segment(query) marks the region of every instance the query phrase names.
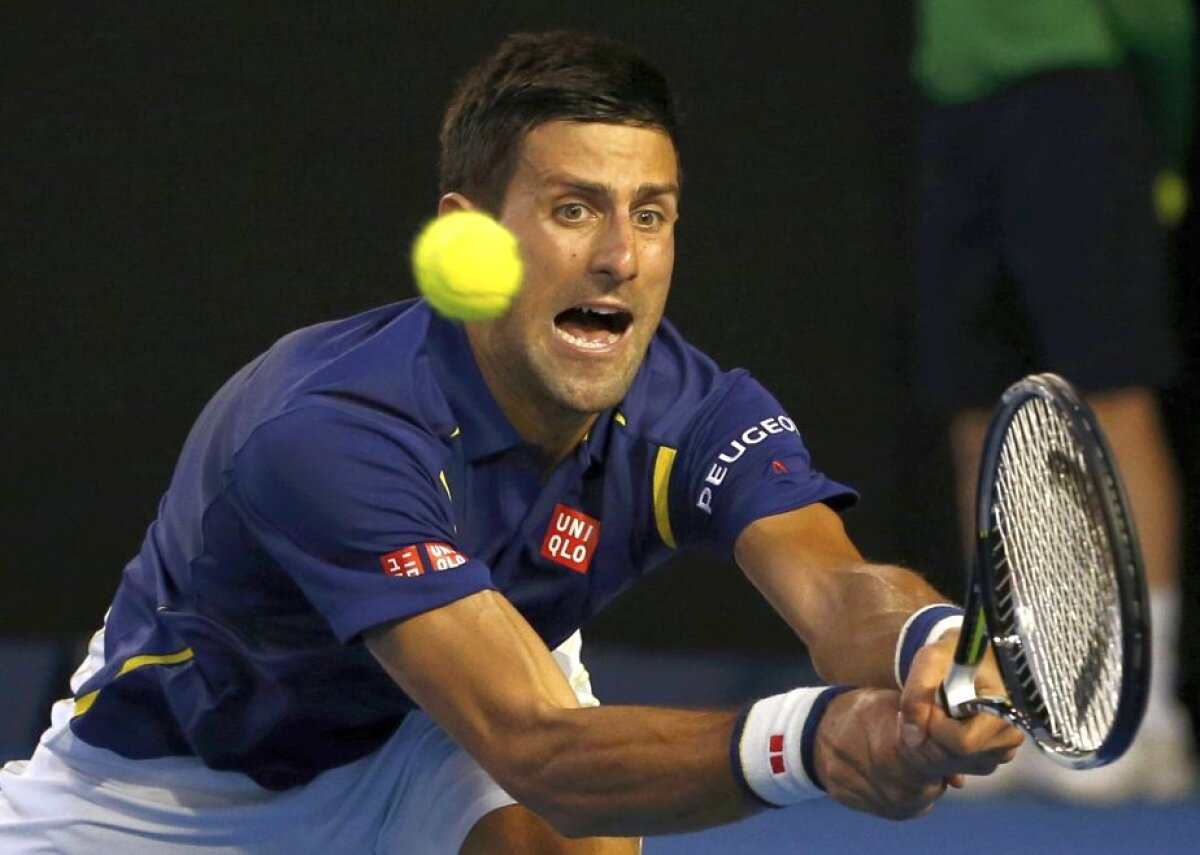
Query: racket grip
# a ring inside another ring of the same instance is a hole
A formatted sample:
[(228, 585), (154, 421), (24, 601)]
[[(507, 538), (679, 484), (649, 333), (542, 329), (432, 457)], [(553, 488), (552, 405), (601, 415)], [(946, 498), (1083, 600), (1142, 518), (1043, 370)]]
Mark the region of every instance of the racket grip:
[(955, 663), (940, 687), (939, 694), (942, 705), (948, 715), (959, 720), (974, 715), (973, 703), (977, 698), (974, 682), (978, 666), (972, 666)]

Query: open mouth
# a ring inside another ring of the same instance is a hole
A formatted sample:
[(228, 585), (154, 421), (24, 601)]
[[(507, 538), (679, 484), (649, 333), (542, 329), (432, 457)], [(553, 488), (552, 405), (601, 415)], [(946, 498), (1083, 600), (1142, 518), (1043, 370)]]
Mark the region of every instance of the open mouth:
[(618, 342), (629, 328), (633, 320), (631, 313), (625, 310), (614, 307), (590, 306), (577, 306), (566, 310), (557, 315), (554, 320), (556, 331), (566, 342), (581, 349), (598, 350), (611, 346)]

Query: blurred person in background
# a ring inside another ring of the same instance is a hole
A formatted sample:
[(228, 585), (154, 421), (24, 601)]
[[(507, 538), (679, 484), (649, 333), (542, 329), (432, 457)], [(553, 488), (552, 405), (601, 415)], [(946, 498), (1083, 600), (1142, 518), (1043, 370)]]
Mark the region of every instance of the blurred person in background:
[(1095, 409), (1118, 459), (1137, 523), (1151, 590), (1153, 671), (1150, 704), (1138, 738), (1127, 757), (1107, 768), (1078, 774), (1062, 771), (1027, 748), (995, 783), (1030, 786), (1061, 797), (1098, 802), (1137, 797), (1164, 800), (1187, 796), (1196, 786), (1195, 754), (1184, 709), (1177, 698), (1181, 487), (1160, 414), (1159, 391), (1174, 380), (1178, 367), (1163, 239), (1186, 213), (1188, 192), (1183, 172), (1194, 116), (1194, 11), (1189, 0), (917, 0), (914, 73), (929, 104), (922, 133), (918, 265), (919, 382), (928, 402), (947, 415), (961, 517), (969, 538), (977, 467), (991, 406), (1007, 384), (1032, 371), (1055, 370), (1082, 387)]

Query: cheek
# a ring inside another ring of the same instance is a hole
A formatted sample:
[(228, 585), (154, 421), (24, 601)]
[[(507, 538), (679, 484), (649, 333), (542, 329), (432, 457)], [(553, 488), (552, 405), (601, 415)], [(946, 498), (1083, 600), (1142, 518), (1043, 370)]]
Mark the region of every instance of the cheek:
[(526, 281), (539, 284), (549, 281), (554, 281), (563, 275), (565, 271), (575, 266), (581, 256), (580, 248), (574, 245), (564, 244), (551, 240), (545, 236), (540, 236), (524, 244), (523, 257), (526, 267)]
[(646, 260), (644, 272), (653, 283), (657, 301), (664, 304), (669, 290), (673, 271), (674, 252), (673, 244), (651, 254)]

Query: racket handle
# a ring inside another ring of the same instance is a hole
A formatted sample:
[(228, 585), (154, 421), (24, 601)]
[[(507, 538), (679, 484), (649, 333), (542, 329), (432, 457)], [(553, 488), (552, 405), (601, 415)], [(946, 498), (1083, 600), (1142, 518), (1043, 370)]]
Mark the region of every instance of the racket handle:
[(939, 695), (943, 707), (952, 718), (961, 719), (974, 715), (977, 709), (971, 702), (976, 701), (977, 697), (974, 682), (978, 666), (964, 665), (955, 663), (941, 685)]

